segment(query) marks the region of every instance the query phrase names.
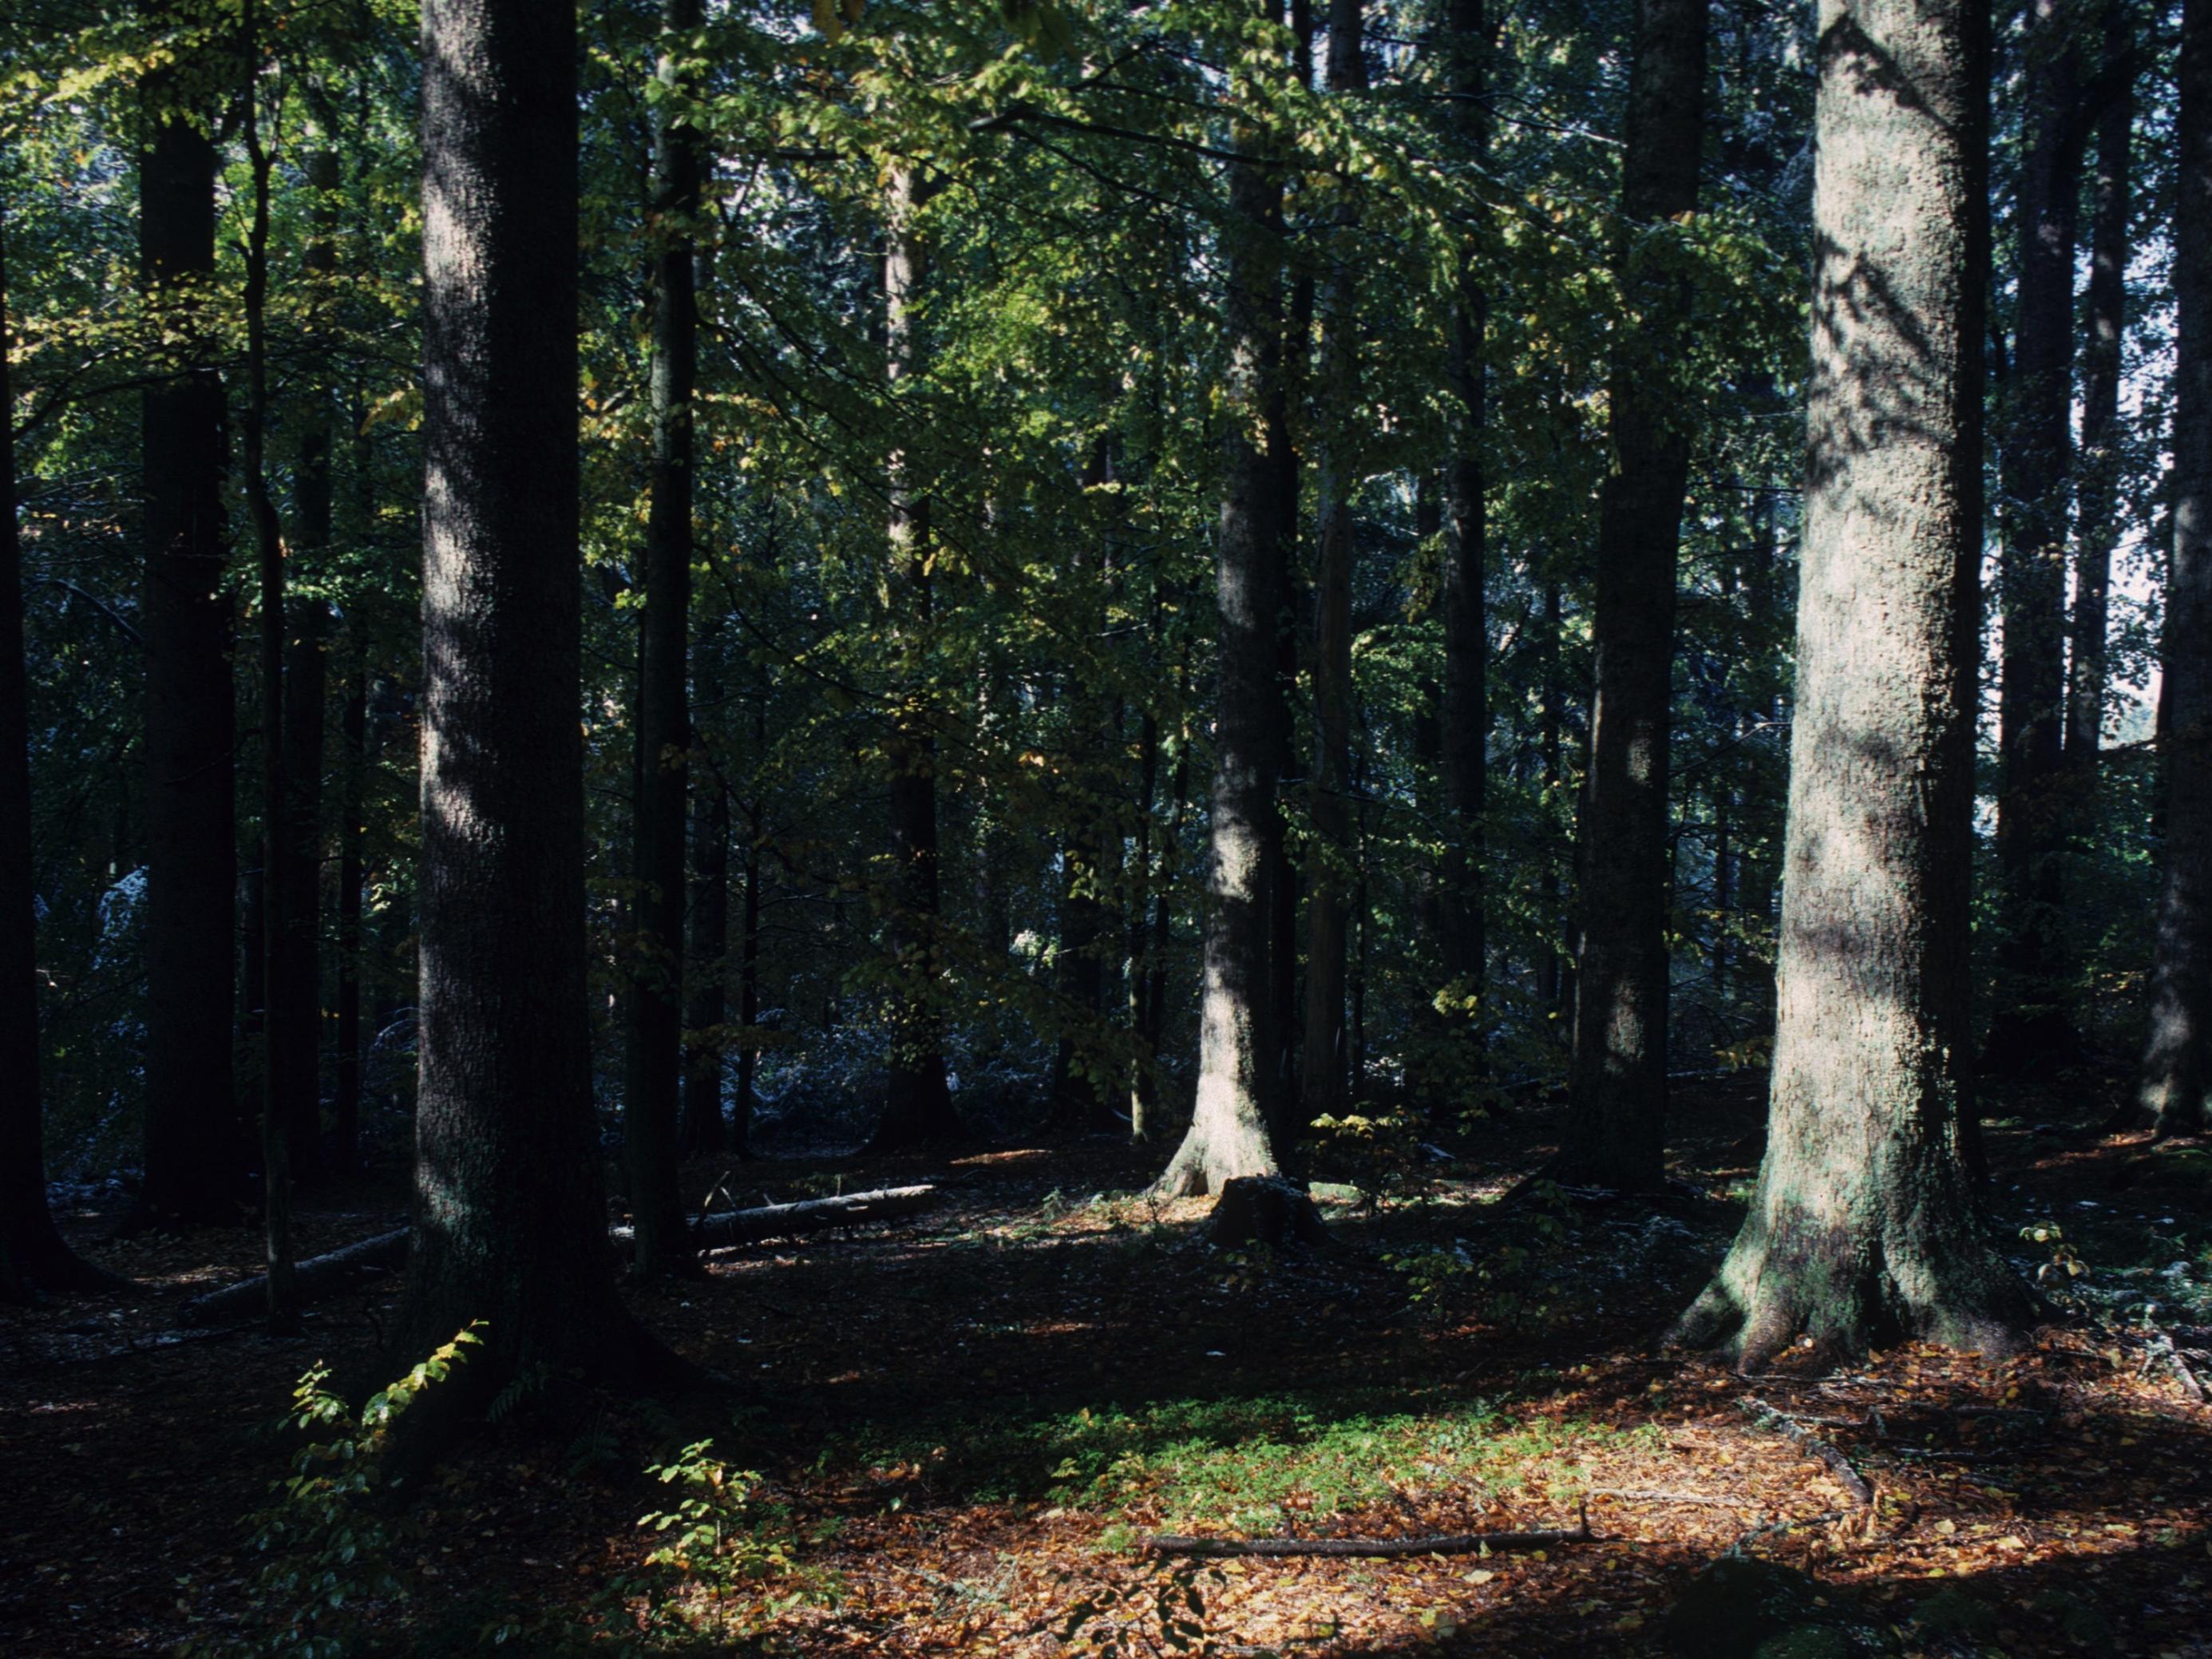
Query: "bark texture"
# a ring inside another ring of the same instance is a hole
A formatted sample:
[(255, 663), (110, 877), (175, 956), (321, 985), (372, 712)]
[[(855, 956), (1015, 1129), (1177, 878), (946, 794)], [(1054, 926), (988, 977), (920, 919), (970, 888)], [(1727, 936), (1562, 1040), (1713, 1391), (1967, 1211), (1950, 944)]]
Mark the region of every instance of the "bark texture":
[(14, 1299), (40, 1291), (94, 1288), (107, 1277), (78, 1258), (61, 1237), (48, 1206), (43, 1158), (41, 1053), (37, 991), (35, 900), (23, 572), (17, 520), (4, 258), (5, 220), (0, 220), (0, 1076), (9, 1082), (0, 1091), (0, 1299)]
[(2161, 1135), (2200, 1132), (2207, 1124), (2207, 1094), (2212, 1091), (2212, 0), (2185, 0), (2179, 68), (2179, 191), (2175, 216), (2173, 283), (2179, 321), (2175, 374), (2173, 530), (2164, 641), (2163, 737), (2166, 772), (2161, 880), (2140, 1100)]
[[(912, 485), (910, 458), (902, 451), (890, 457), (891, 622), (906, 682), (888, 741), (890, 860), (885, 933), (893, 975), (886, 1101), (873, 1140), (878, 1150), (892, 1150), (957, 1139), (962, 1129), (950, 1095), (937, 985), (941, 918), (936, 747), (922, 685), (933, 602), (929, 501)], [(888, 379), (894, 392), (926, 369), (927, 353), (918, 313), (927, 280), (927, 247), (914, 218), (930, 192), (913, 170), (902, 168), (890, 180), (888, 246), (884, 267)]]
[(471, 1395), (540, 1361), (563, 1373), (620, 1374), (640, 1353), (610, 1273), (586, 1036), (577, 441), (577, 87), (575, 12), (568, 0), (429, 0), (422, 9), (425, 305), (425, 447), (419, 1073), (414, 1213), (402, 1350), (422, 1350), (482, 1318), (486, 1349), (460, 1373)]
[[(1280, 846), (1277, 775), (1283, 739), (1277, 671), (1285, 507), (1278, 465), (1263, 436), (1282, 369), (1281, 186), (1276, 174), (1254, 159), (1230, 164), (1230, 219), (1224, 234), (1230, 357), (1223, 490), (1217, 543), (1218, 674), (1206, 907), (1203, 925), (1199, 1068), (1192, 1124), (1158, 1184), (1171, 1195), (1215, 1194), (1232, 1177), (1278, 1174), (1268, 1115), (1278, 1052), (1270, 975), (1271, 902), (1268, 848)], [(1235, 136), (1241, 152), (1260, 155), (1262, 136), (1247, 127)]]
[[(1297, 1121), (1299, 1128), (1345, 1109), (1349, 1057), (1346, 1010), (1351, 899), (1357, 883), (1351, 792), (1353, 705), (1352, 605), (1357, 533), (1351, 496), (1358, 484), (1360, 462), (1358, 282), (1352, 245), (1358, 234), (1357, 211), (1347, 204), (1333, 229), (1336, 239), (1322, 302), (1322, 354), (1316, 407), (1321, 430), (1316, 483), (1319, 555), (1315, 579), (1314, 690), (1316, 753), (1310, 813), (1313, 834), (1307, 914), (1306, 994)], [(1328, 37), (1327, 85), (1334, 94), (1354, 97), (1367, 89), (1361, 0), (1332, 0)]]
[(1748, 1217), (1716, 1278), (1676, 1328), (1677, 1341), (1723, 1347), (1749, 1368), (1802, 1334), (1848, 1352), (1906, 1335), (1993, 1353), (2014, 1347), (2032, 1312), (2030, 1298), (1986, 1238), (1962, 1146), (1972, 1079), (1968, 938), (1980, 533), (1988, 37), (1985, 10), (1969, 0), (1824, 0), (1820, 9), (1812, 370), (1777, 1035), (1766, 1154)]
[(624, 1130), (629, 1195), (638, 1238), (632, 1268), (641, 1276), (665, 1273), (690, 1261), (677, 1162), (682, 1056), (686, 798), (690, 746), (687, 673), (693, 502), (693, 405), (696, 360), (694, 224), (699, 207), (701, 161), (696, 131), (681, 105), (684, 57), (701, 24), (702, 0), (663, 0), (656, 76), (663, 98), (654, 105), (651, 287), (653, 325), (650, 396), (653, 439), (644, 563), (646, 586), (636, 741), (639, 788), (635, 828), (628, 1071)]
[[(199, 307), (207, 301), (215, 270), (215, 148), (204, 129), (195, 125), (184, 88), (201, 79), (197, 46), (179, 66), (149, 71), (143, 89), (149, 140), (141, 158), (140, 279), (180, 342), (166, 380), (143, 393), (146, 697), (144, 744), (147, 769), (145, 1177), (134, 1223), (161, 1228), (237, 1220), (249, 1134), (234, 1093), (234, 739), (232, 605), (222, 589), (228, 551), (222, 495), (226, 452), (224, 393)], [(143, 11), (157, 27), (179, 21), (170, 5), (150, 0)]]
[(1560, 1170), (1568, 1178), (1625, 1189), (1652, 1189), (1663, 1181), (1668, 993), (1665, 933), (1669, 896), (1668, 763), (1676, 564), (1692, 434), (1668, 388), (1686, 347), (1689, 292), (1644, 245), (1668, 221), (1695, 210), (1703, 121), (1707, 11), (1701, 0), (1639, 0), (1626, 131), (1620, 260), (1624, 292), (1639, 321), (1636, 337), (1616, 356), (1609, 392), (1614, 461), (1601, 500), (1594, 624), (1595, 666), (1591, 745), (1578, 843), (1581, 927), (1569, 1113)]
[(2018, 1074), (2070, 1055), (2077, 1046), (2066, 1003), (2062, 938), (2063, 789), (2062, 767), (2066, 688), (2065, 589), (2074, 344), (2074, 275), (2081, 147), (2069, 137), (2080, 77), (2073, 7), (2064, 0), (2031, 0), (2022, 92), (2028, 141), (2014, 200), (2018, 295), (2012, 368), (2004, 388), (2002, 478), (2000, 738), (2002, 765), (1996, 838), (2004, 911), (1998, 1002), (1985, 1050), (1990, 1066)]

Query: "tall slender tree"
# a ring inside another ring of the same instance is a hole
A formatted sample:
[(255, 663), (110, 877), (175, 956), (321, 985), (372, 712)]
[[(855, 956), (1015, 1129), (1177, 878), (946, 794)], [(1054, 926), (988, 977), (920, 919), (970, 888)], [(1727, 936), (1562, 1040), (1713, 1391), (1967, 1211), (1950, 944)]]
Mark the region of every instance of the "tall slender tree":
[(0, 1095), (0, 1299), (16, 1299), (35, 1291), (86, 1290), (114, 1281), (77, 1255), (61, 1236), (49, 1208), (45, 1176), (32, 799), (23, 573), (19, 530), (7, 318), (4, 219), (0, 217), (0, 1073), (10, 1080)]
[(2208, 1124), (2208, 1095), (2212, 1095), (2212, 0), (2185, 0), (2179, 76), (2179, 186), (2174, 218), (2173, 286), (2178, 317), (2173, 429), (2173, 527), (2164, 635), (2162, 714), (2165, 785), (2161, 885), (2150, 988), (2148, 1032), (2138, 1097), (2160, 1136), (2199, 1132)]
[(1650, 1189), (1662, 1182), (1668, 1030), (1668, 759), (1678, 548), (1693, 433), (1668, 378), (1686, 351), (1690, 294), (1653, 246), (1672, 220), (1695, 210), (1703, 139), (1707, 9), (1703, 0), (1638, 0), (1627, 115), (1619, 261), (1624, 298), (1636, 320), (1633, 337), (1617, 350), (1608, 391), (1613, 459), (1600, 504), (1595, 614), (1595, 681), (1590, 752), (1578, 844), (1580, 939), (1569, 1109), (1560, 1171), (1571, 1178), (1626, 1189)]
[[(1284, 539), (1289, 531), (1279, 456), (1271, 451), (1268, 412), (1278, 403), (1283, 362), (1281, 179), (1268, 164), (1267, 131), (1247, 114), (1232, 135), (1239, 158), (1229, 163), (1228, 215), (1222, 229), (1229, 356), (1225, 444), (1216, 559), (1218, 664), (1196, 1094), (1192, 1123), (1159, 1182), (1169, 1194), (1204, 1195), (1233, 1178), (1278, 1171), (1270, 1123), (1279, 1052), (1270, 974), (1269, 846), (1281, 837), (1277, 792), (1283, 709), (1277, 678)], [(1263, 49), (1245, 47), (1238, 78), (1249, 94), (1252, 76), (1265, 73)], [(1261, 0), (1251, 10), (1272, 22), (1273, 0)]]
[(2060, 920), (2063, 744), (2066, 696), (2065, 585), (2075, 340), (2074, 285), (2082, 147), (2073, 131), (2081, 80), (2072, 0), (2031, 0), (2022, 89), (2027, 142), (2013, 201), (2018, 280), (2012, 361), (2004, 386), (2001, 459), (2002, 495), (2000, 730), (2001, 769), (1996, 841), (2004, 905), (2001, 985), (1987, 1048), (1990, 1066), (2016, 1072), (2071, 1054), (2077, 1043), (2066, 1008)]
[(620, 1373), (641, 1352), (610, 1274), (587, 1045), (579, 580), (577, 46), (574, 0), (427, 0), (422, 12), (424, 295), (423, 656), (418, 1078), (413, 1238), (403, 1318), (402, 1346), (419, 1352), (481, 1319), (487, 1354), (465, 1369), (472, 1393), (542, 1364), (554, 1375)]
[(653, 110), (654, 201), (650, 229), (653, 334), (650, 391), (653, 440), (645, 555), (646, 592), (636, 738), (638, 750), (628, 1085), (624, 1124), (627, 1173), (636, 1240), (632, 1271), (646, 1276), (678, 1269), (690, 1261), (678, 1168), (679, 1091), (681, 1087), (686, 802), (690, 744), (687, 672), (693, 504), (694, 392), (696, 377), (697, 309), (694, 276), (702, 156), (694, 112), (686, 106), (687, 63), (702, 15), (702, 0), (663, 0)]
[(1777, 1037), (1765, 1157), (1748, 1216), (1716, 1277), (1676, 1328), (1680, 1341), (1724, 1346), (1748, 1369), (1803, 1334), (1841, 1350), (1911, 1336), (1996, 1353), (2019, 1344), (2032, 1304), (1985, 1235), (1963, 1147), (1972, 1074), (1969, 916), (1982, 505), (1982, 358), (1987, 258), (1988, 10), (1973, 0), (1823, 0), (1819, 10), (1812, 362)]
[[(886, 933), (895, 977), (885, 1105), (873, 1139), (878, 1149), (896, 1149), (957, 1138), (962, 1129), (950, 1092), (936, 973), (942, 945), (936, 742), (922, 690), (934, 601), (930, 500), (914, 485), (911, 455), (902, 450), (892, 456), (889, 532), (893, 624), (906, 681), (885, 749), (889, 769), (890, 836)], [(927, 356), (920, 313), (928, 276), (927, 248), (916, 216), (932, 193), (927, 180), (911, 166), (900, 166), (891, 173), (884, 275), (887, 377), (895, 392), (925, 371)]]
[(226, 55), (207, 40), (191, 8), (171, 0), (145, 0), (141, 11), (152, 27), (177, 35), (175, 51), (148, 70), (141, 91), (145, 136), (140, 164), (140, 277), (173, 346), (143, 398), (146, 793), (146, 937), (145, 1173), (133, 1224), (167, 1227), (236, 1220), (248, 1138), (234, 1097), (234, 750), (232, 605), (224, 587), (228, 550), (222, 496), (226, 459), (225, 399), (207, 313), (216, 270), (216, 155), (210, 116)]
[[(1343, 1109), (1350, 1054), (1345, 1012), (1351, 896), (1357, 884), (1351, 785), (1353, 702), (1352, 613), (1356, 534), (1352, 501), (1359, 469), (1357, 262), (1349, 245), (1358, 230), (1358, 210), (1347, 202), (1338, 214), (1322, 306), (1322, 358), (1315, 400), (1319, 429), (1316, 514), (1319, 554), (1316, 577), (1314, 685), (1316, 750), (1310, 811), (1314, 838), (1309, 896), (1306, 997), (1298, 1116), (1301, 1126)], [(1328, 15), (1326, 84), (1338, 96), (1356, 96), (1368, 88), (1361, 0), (1332, 0)]]

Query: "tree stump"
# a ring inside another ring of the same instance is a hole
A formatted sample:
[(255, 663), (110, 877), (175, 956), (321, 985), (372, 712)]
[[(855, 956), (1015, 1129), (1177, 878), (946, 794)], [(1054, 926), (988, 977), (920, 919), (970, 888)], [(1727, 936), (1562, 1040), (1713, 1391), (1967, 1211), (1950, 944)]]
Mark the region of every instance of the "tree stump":
[(1241, 1176), (1224, 1182), (1206, 1227), (1206, 1237), (1214, 1244), (1226, 1247), (1256, 1242), (1280, 1249), (1294, 1241), (1311, 1244), (1326, 1241), (1327, 1230), (1312, 1200), (1302, 1188), (1279, 1176)]

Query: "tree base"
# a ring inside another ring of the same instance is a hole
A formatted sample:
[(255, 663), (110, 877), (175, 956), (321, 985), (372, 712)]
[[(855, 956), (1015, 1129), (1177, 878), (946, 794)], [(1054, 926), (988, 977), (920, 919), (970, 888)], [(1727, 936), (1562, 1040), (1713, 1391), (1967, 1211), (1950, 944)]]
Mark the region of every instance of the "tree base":
[(1666, 1346), (1705, 1351), (1753, 1372), (1802, 1340), (1820, 1353), (1855, 1358), (1902, 1340), (1923, 1340), (1997, 1360), (2027, 1350), (2039, 1311), (2034, 1296), (1978, 1236), (1912, 1241), (1893, 1237), (1866, 1238), (1840, 1230), (1778, 1232), (1754, 1210), (1713, 1279), (1666, 1336)]
[(1279, 1176), (1245, 1176), (1225, 1182), (1205, 1231), (1209, 1243), (1225, 1248), (1255, 1243), (1279, 1250), (1294, 1242), (1316, 1245), (1327, 1241), (1328, 1231), (1310, 1196), (1301, 1188)]

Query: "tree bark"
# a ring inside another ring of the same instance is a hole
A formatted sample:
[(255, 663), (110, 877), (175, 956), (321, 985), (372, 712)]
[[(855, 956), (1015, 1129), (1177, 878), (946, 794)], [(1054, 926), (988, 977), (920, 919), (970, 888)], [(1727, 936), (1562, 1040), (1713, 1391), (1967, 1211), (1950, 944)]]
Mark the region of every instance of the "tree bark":
[(1972, 0), (1823, 0), (1820, 9), (1812, 368), (1778, 1030), (1766, 1154), (1747, 1218), (1715, 1279), (1676, 1328), (1675, 1340), (1723, 1348), (1750, 1369), (1803, 1334), (1844, 1352), (1909, 1337), (2002, 1354), (2019, 1346), (2033, 1304), (1986, 1237), (1962, 1145), (1972, 1078), (1969, 920), (1982, 505), (1982, 348), (1987, 269), (1988, 11)]
[[(1478, 1048), (1483, 1043), (1487, 969), (1484, 882), (1487, 784), (1489, 646), (1486, 605), (1487, 521), (1482, 451), (1486, 411), (1486, 344), (1488, 296), (1475, 279), (1472, 253), (1462, 251), (1450, 321), (1444, 377), (1449, 392), (1449, 447), (1443, 471), (1444, 545), (1442, 589), (1445, 643), (1440, 738), (1446, 823), (1440, 890), (1440, 963), (1460, 996), (1473, 998), (1473, 1034)], [(1492, 33), (1483, 0), (1449, 0), (1448, 83), (1455, 131), (1479, 164), (1487, 151), (1485, 63)], [(1457, 1102), (1438, 1101), (1435, 1105), (1448, 1111)]]
[(58, 1232), (48, 1205), (43, 1153), (40, 1035), (37, 990), (36, 897), (23, 568), (17, 518), (12, 395), (9, 365), (3, 218), (0, 220), (0, 1076), (9, 1080), (0, 1094), (0, 1299), (22, 1299), (42, 1291), (90, 1290), (114, 1281), (76, 1255)]
[[(1352, 495), (1358, 482), (1362, 443), (1357, 428), (1359, 384), (1357, 265), (1348, 245), (1359, 228), (1356, 209), (1347, 204), (1338, 214), (1333, 233), (1340, 242), (1331, 261), (1322, 301), (1322, 356), (1315, 404), (1320, 433), (1316, 485), (1319, 553), (1316, 578), (1314, 687), (1316, 754), (1310, 812), (1314, 842), (1310, 861), (1305, 1012), (1296, 1128), (1344, 1110), (1348, 1049), (1346, 1009), (1351, 890), (1356, 884), (1350, 788), (1352, 711), (1352, 605), (1356, 540)], [(1361, 0), (1331, 0), (1326, 77), (1331, 94), (1356, 98), (1367, 89)]]
[[(144, 742), (147, 771), (145, 1176), (131, 1225), (173, 1227), (237, 1221), (249, 1135), (234, 1093), (234, 742), (232, 604), (223, 590), (228, 550), (222, 493), (226, 458), (225, 397), (200, 307), (210, 301), (215, 270), (215, 148), (194, 107), (206, 46), (184, 46), (179, 61), (147, 72), (142, 100), (151, 136), (141, 157), (140, 276), (151, 302), (181, 342), (162, 381), (143, 393), (146, 694)], [(141, 13), (157, 28), (182, 21), (170, 0), (145, 0)]]
[(1700, 0), (1639, 0), (1629, 100), (1620, 259), (1624, 295), (1638, 319), (1637, 338), (1616, 354), (1610, 389), (1614, 464), (1601, 498), (1595, 614), (1595, 685), (1579, 850), (1581, 938), (1569, 1111), (1560, 1171), (1567, 1178), (1630, 1190), (1651, 1190), (1663, 1182), (1668, 1026), (1668, 757), (1677, 556), (1692, 433), (1670, 387), (1687, 345), (1688, 290), (1640, 246), (1665, 222), (1695, 210), (1703, 122), (1707, 10)]
[[(685, 986), (689, 1001), (686, 1017), (687, 1041), (683, 1107), (683, 1146), (692, 1152), (720, 1152), (726, 1142), (722, 1079), (728, 1048), (726, 967), (732, 818), (728, 781), (720, 767), (707, 763), (701, 738), (695, 729), (689, 770), (692, 874), (689, 907), (690, 946)], [(720, 638), (702, 638), (694, 658), (697, 702), (702, 710), (720, 705), (724, 696)]]
[(1158, 1185), (1169, 1195), (1216, 1194), (1230, 1178), (1279, 1173), (1268, 1117), (1278, 1050), (1270, 974), (1271, 920), (1268, 848), (1281, 844), (1277, 788), (1282, 744), (1277, 665), (1285, 515), (1278, 460), (1255, 435), (1266, 427), (1283, 367), (1279, 177), (1263, 163), (1265, 136), (1247, 120), (1232, 135), (1242, 159), (1229, 164), (1229, 218), (1223, 229), (1229, 343), (1225, 450), (1216, 560), (1218, 665), (1197, 1085), (1192, 1123)]
[(365, 630), (349, 626), (350, 681), (339, 720), (343, 752), (337, 830), (337, 966), (334, 1013), (333, 1171), (342, 1176), (356, 1172), (360, 1165), (360, 1123), (362, 1075), (362, 1014), (365, 811), (365, 789), (370, 761), (367, 714), (368, 676), (362, 658), (366, 648)]
[(414, 1227), (399, 1351), (421, 1352), (482, 1318), (484, 1346), (460, 1374), (471, 1396), (540, 1364), (556, 1375), (622, 1376), (648, 1351), (618, 1302), (609, 1267), (587, 1041), (579, 575), (577, 41), (573, 0), (428, 0), (422, 9), (425, 447), (419, 1067)]
[(2081, 151), (2066, 140), (2080, 80), (2068, 0), (2031, 0), (2023, 91), (2027, 139), (2014, 206), (2020, 268), (2013, 362), (2005, 384), (2000, 585), (2002, 625), (2000, 696), (2001, 779), (1996, 837), (2003, 900), (1999, 1000), (1985, 1048), (1989, 1066), (2017, 1075), (2073, 1054), (2079, 1044), (2065, 1006), (2067, 971), (2059, 925), (2063, 891), (2063, 743), (2066, 702), (2065, 604), (2068, 477), (2070, 471), (2075, 262)]
[[(892, 623), (904, 685), (886, 747), (890, 774), (890, 860), (886, 933), (893, 975), (886, 1103), (872, 1144), (880, 1152), (956, 1140), (963, 1131), (951, 1097), (944, 1052), (943, 1016), (937, 1005), (941, 914), (935, 737), (921, 702), (933, 601), (928, 499), (912, 487), (909, 458), (902, 450), (890, 458), (891, 508), (888, 529), (891, 568)], [(913, 169), (901, 167), (890, 179), (889, 240), (884, 268), (888, 380), (894, 391), (927, 369), (927, 350), (916, 312), (927, 283), (927, 251), (915, 219), (931, 191)]]
[[(2119, 490), (2123, 474), (2119, 408), (2132, 195), (2130, 173), (2135, 106), (2131, 76), (2099, 118), (2094, 166), (2087, 335), (2081, 348), (2081, 447), (2076, 467), (2075, 582), (2071, 624), (2064, 751), (2069, 774), (2067, 806), (2077, 837), (2091, 824), (2109, 673), (2109, 594), (2112, 558), (2120, 537)], [(2134, 14), (2127, 0), (2107, 0), (2103, 58), (2108, 69), (2132, 62)]]
[(682, 1070), (685, 811), (690, 742), (686, 673), (694, 501), (693, 420), (697, 320), (693, 264), (702, 164), (697, 131), (679, 100), (686, 92), (684, 59), (702, 19), (702, 0), (663, 0), (655, 76), (660, 95), (653, 111), (653, 204), (650, 226), (653, 335), (650, 385), (653, 441), (644, 565), (646, 587), (636, 740), (639, 791), (635, 823), (629, 1067), (623, 1131), (629, 1201), (638, 1236), (632, 1271), (643, 1277), (681, 1270), (692, 1261), (678, 1181), (678, 1133)]
[(2179, 191), (2174, 218), (2173, 285), (2178, 318), (2174, 395), (2173, 528), (2164, 639), (2165, 813), (2160, 899), (2150, 987), (2148, 1036), (2138, 1097), (2160, 1136), (2199, 1133), (2208, 1126), (2207, 1094), (2212, 1091), (2212, 0), (2185, 0), (2179, 78)]

